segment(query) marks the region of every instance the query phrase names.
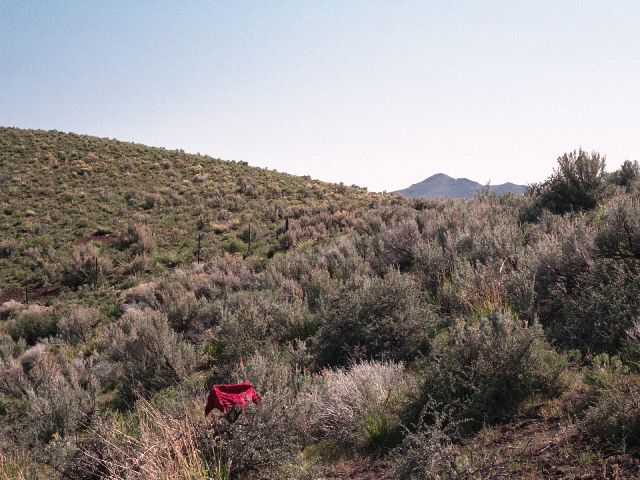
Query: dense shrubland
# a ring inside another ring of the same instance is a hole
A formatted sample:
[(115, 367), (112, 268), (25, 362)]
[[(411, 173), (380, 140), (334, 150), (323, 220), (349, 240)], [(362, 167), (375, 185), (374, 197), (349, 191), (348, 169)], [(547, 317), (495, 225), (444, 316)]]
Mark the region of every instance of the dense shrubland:
[[(391, 459), (390, 475), (399, 478), (495, 478), (534, 471), (549, 477), (560, 475), (529, 450), (503, 449), (499, 439), (522, 424), (539, 426), (541, 433), (559, 423), (571, 435), (540, 452), (575, 445), (593, 456), (564, 458), (567, 467), (591, 471), (621, 454), (620, 471), (633, 471), (640, 442), (639, 386), (640, 344), (640, 174), (637, 163), (627, 162), (616, 172), (606, 173), (602, 156), (577, 151), (560, 157), (557, 171), (523, 197), (482, 194), (469, 201), (404, 199), (335, 186), (203, 157), (80, 136), (2, 129), (2, 179), (12, 186), (1, 195), (3, 236), (0, 240), (3, 292), (14, 299), (0, 305), (0, 475), (33, 478), (320, 478), (344, 457), (375, 456)], [(216, 414), (203, 418), (204, 395), (211, 384), (250, 380), (265, 397), (259, 406), (250, 405), (235, 423)], [(55, 291), (21, 302), (23, 285), (34, 290), (55, 286)], [(198, 234), (204, 239), (200, 263), (195, 262)], [(117, 186), (108, 174), (118, 171)], [(42, 181), (32, 185), (36, 170)]]

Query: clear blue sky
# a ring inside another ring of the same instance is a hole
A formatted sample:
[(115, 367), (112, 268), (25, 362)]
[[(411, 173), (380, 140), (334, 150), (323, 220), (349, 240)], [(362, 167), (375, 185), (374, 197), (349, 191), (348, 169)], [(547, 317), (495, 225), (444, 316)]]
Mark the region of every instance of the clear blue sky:
[(579, 147), (606, 153), (610, 170), (626, 159), (640, 159), (640, 1), (424, 1), (418, 2), (334, 1), (261, 2), (235, 1), (180, 2), (0, 0), (0, 125), (71, 131), (199, 152), (326, 180), (360, 184), (374, 190), (403, 188), (436, 172), (494, 182), (512, 181), (525, 183), (546, 178), (560, 153)]

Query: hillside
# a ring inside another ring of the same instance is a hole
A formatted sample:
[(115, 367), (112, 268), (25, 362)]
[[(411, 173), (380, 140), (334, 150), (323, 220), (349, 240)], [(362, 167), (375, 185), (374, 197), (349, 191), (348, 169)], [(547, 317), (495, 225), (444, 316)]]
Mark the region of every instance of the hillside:
[[(5, 128), (0, 130), (0, 203), (0, 478), (99, 480), (163, 479), (362, 479), (633, 478), (640, 469), (640, 248), (640, 165), (630, 162), (608, 174), (600, 155), (574, 151), (558, 159), (564, 166), (526, 195), (481, 195), (468, 199), (413, 199), (320, 182), (208, 157), (80, 135)], [(213, 385), (248, 380), (262, 397), (259, 403), (203, 415), (206, 394)]]
[[(477, 182), (464, 178), (455, 179), (443, 173), (439, 173), (429, 177), (421, 182), (414, 184), (407, 188), (393, 192), (410, 197), (427, 199), (440, 198), (470, 198), (482, 190), (484, 186)], [(489, 185), (489, 190), (499, 195), (510, 193), (519, 194), (526, 193), (527, 187), (523, 185), (518, 185), (508, 182), (500, 185)]]
[[(265, 257), (299, 243), (334, 236), (340, 231), (345, 213), (370, 203), (389, 203), (390, 199), (356, 188), (329, 184), (205, 156), (74, 134), (0, 128), (0, 228), (2, 232), (0, 262), (0, 301), (24, 296), (24, 286), (34, 290), (64, 287), (63, 277), (74, 251), (88, 243), (93, 243), (111, 264), (106, 281), (116, 283), (127, 278), (129, 273), (150, 274), (196, 260), (199, 235), (203, 260), (223, 251)], [(318, 221), (328, 219), (321, 232), (313, 230)]]

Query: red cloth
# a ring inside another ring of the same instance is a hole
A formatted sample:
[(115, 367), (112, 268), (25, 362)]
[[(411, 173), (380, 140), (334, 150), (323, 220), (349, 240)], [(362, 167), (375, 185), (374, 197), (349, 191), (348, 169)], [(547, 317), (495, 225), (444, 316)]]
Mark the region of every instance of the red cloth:
[(211, 389), (207, 396), (207, 401), (205, 409), (205, 417), (212, 409), (216, 408), (224, 413), (228, 412), (236, 405), (245, 406), (248, 401), (258, 404), (261, 400), (261, 396), (254, 388), (251, 383), (246, 380), (239, 384), (228, 384), (214, 385)]

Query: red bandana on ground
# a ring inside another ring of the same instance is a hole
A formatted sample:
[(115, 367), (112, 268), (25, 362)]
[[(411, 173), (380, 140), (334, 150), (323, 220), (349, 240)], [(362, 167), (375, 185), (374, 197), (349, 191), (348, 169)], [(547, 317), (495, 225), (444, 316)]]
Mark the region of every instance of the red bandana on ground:
[(226, 413), (236, 405), (243, 407), (250, 401), (257, 404), (261, 401), (261, 396), (254, 388), (251, 383), (246, 380), (239, 384), (228, 384), (214, 385), (207, 396), (207, 401), (205, 409), (205, 416), (214, 408)]

